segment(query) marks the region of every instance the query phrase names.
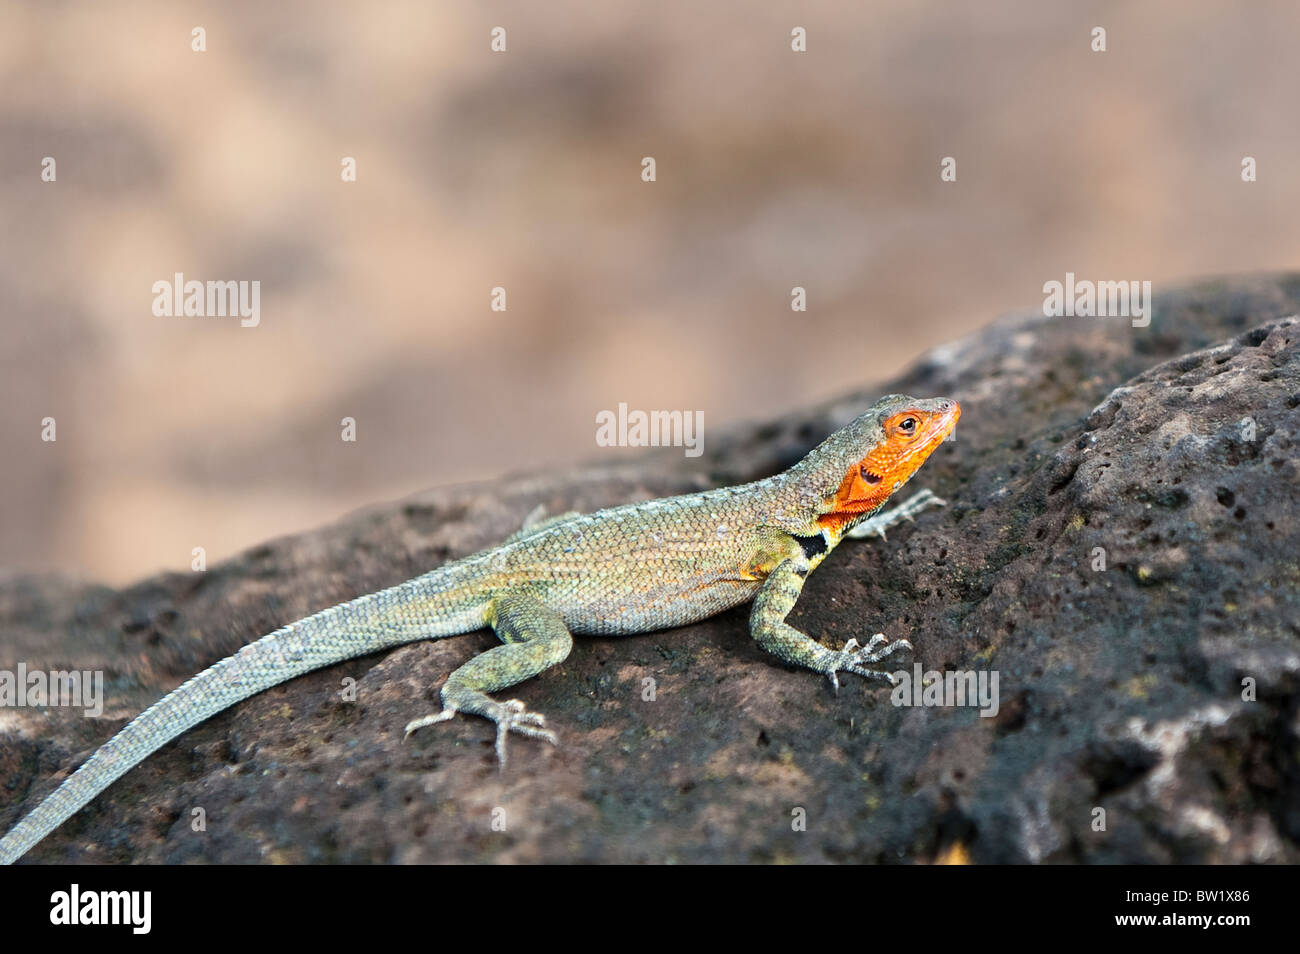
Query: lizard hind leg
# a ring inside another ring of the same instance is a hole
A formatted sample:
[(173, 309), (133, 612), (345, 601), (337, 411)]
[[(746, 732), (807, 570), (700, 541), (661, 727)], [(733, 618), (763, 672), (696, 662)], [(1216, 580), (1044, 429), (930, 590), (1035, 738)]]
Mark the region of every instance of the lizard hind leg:
[(542, 714), (527, 711), (519, 699), (497, 702), (487, 694), (514, 686), (567, 658), (572, 646), (572, 636), (558, 613), (531, 594), (506, 594), (494, 599), (489, 614), (489, 621), (503, 644), (483, 652), (452, 672), (440, 692), (444, 711), (407, 723), (406, 735), (426, 726), (451, 719), (457, 712), (482, 716), (497, 725), (496, 753), (500, 767), (503, 771), (506, 763), (505, 738), (511, 732), (557, 744), (557, 737), (546, 727)]

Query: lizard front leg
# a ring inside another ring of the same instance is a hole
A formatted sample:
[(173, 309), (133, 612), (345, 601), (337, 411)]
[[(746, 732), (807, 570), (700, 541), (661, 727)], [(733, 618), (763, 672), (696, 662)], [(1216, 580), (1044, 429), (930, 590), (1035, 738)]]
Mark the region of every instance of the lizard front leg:
[(443, 712), (410, 722), (404, 730), (407, 736), (420, 728), (450, 719), (458, 712), (479, 715), (497, 724), (496, 753), (502, 770), (506, 764), (505, 741), (510, 731), (556, 744), (555, 734), (546, 728), (542, 714), (527, 711), (520, 699), (498, 702), (486, 694), (511, 687), (563, 661), (572, 649), (573, 637), (558, 613), (530, 594), (503, 594), (494, 599), (488, 612), (488, 621), (504, 645), (483, 652), (452, 672), (441, 690)]
[(837, 672), (844, 671), (867, 677), (883, 678), (892, 685), (894, 680), (889, 673), (867, 667), (903, 648), (912, 649), (911, 644), (903, 638), (889, 643), (882, 634), (875, 634), (866, 647), (859, 647), (855, 639), (851, 639), (840, 651), (828, 650), (784, 621), (796, 603), (809, 570), (806, 561), (791, 558), (783, 561), (771, 572), (755, 597), (750, 619), (751, 635), (760, 646), (788, 663), (804, 667), (826, 675), (837, 692), (839, 687)]
[(904, 521), (912, 521), (915, 516), (930, 506), (946, 506), (946, 502), (927, 488), (911, 496), (908, 500), (897, 506), (882, 510), (863, 521), (847, 533), (846, 538), (859, 539), (878, 535), (883, 541), (886, 530)]

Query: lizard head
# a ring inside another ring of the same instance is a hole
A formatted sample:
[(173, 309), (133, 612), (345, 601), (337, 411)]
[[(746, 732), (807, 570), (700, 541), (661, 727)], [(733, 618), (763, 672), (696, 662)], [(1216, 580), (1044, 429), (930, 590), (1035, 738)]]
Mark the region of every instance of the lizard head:
[(817, 520), (822, 527), (835, 532), (880, 508), (907, 481), (953, 430), (961, 413), (960, 404), (948, 398), (918, 399), (903, 395), (889, 395), (817, 447), (805, 460), (813, 465), (823, 496), (823, 509)]

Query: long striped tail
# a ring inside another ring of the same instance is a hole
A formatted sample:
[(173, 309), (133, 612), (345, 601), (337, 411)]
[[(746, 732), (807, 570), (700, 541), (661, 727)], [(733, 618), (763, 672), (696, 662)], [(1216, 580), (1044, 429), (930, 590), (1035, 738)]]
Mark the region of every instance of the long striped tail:
[(476, 599), (460, 600), (454, 591), (472, 575), (470, 567), (463, 563), (450, 565), (397, 586), (334, 606), (273, 632), (249, 644), (179, 686), (121, 729), (0, 840), (0, 864), (12, 863), (136, 764), (172, 739), (237, 702), (290, 679), (344, 660), (410, 642), (468, 632), (483, 625), (483, 609)]

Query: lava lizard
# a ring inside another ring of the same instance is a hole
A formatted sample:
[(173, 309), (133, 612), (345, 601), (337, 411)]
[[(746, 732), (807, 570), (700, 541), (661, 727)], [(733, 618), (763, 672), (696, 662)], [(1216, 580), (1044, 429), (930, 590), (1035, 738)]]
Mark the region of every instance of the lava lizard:
[(877, 634), (861, 647), (853, 638), (840, 650), (827, 649), (786, 622), (807, 577), (844, 538), (875, 535), (941, 501), (927, 490), (886, 511), (881, 508), (952, 431), (961, 413), (957, 401), (889, 395), (832, 435), (786, 472), (748, 484), (621, 506), (586, 515), (564, 514), (527, 527), (500, 545), (392, 587), (329, 608), (260, 638), (190, 679), (127, 724), (0, 840), (0, 863), (11, 863), (137, 763), (183, 732), (253, 694), (308, 672), (405, 643), (464, 634), (489, 625), (504, 644), (481, 653), (452, 672), (441, 689), (442, 712), (409, 722), (405, 733), (452, 718), (457, 712), (486, 717), (497, 726), (496, 753), (503, 768), (508, 733), (557, 742), (540, 714), (527, 711), (519, 700), (496, 701), (486, 693), (507, 689), (565, 660), (572, 648), (572, 633), (610, 635), (643, 633), (692, 623), (753, 599), (749, 630), (757, 644), (783, 661), (826, 675), (838, 691), (838, 671), (892, 682), (890, 674), (869, 667), (911, 643)]

